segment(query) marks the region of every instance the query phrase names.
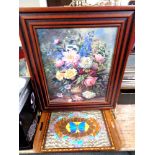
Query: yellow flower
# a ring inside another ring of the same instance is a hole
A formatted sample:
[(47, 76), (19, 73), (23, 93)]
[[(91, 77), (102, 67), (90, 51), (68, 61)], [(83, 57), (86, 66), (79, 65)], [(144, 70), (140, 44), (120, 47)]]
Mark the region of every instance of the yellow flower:
[(56, 77), (59, 81), (63, 80), (64, 76), (64, 73), (63, 73), (59, 71), (56, 72)]
[(65, 78), (68, 79), (72, 79), (76, 76), (77, 72), (77, 70), (73, 68), (74, 69), (70, 69), (66, 70), (65, 74), (64, 75)]

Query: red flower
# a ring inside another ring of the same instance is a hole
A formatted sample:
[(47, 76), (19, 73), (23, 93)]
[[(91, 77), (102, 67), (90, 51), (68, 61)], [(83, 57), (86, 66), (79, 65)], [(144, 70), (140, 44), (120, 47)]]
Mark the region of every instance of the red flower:
[(96, 71), (94, 70), (90, 70), (89, 75), (94, 76), (96, 76)]
[(78, 72), (79, 75), (81, 75), (85, 73), (83, 69), (81, 67)]
[(74, 68), (77, 68), (78, 66), (77, 62), (76, 64), (75, 62), (73, 65)]

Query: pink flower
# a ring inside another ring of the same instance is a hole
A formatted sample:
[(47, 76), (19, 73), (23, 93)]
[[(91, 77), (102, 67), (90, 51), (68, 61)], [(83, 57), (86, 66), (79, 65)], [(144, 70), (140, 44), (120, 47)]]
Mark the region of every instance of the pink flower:
[(90, 77), (86, 77), (88, 78), (84, 80), (84, 83), (86, 87), (91, 86), (92, 86), (96, 83), (97, 77), (93, 77), (89, 76)]
[(64, 63), (64, 61), (62, 60), (57, 60), (55, 64), (55, 65), (57, 68), (61, 67)]
[(102, 63), (104, 62), (104, 57), (100, 54), (96, 54), (94, 55), (97, 62)]
[(76, 62), (77, 63), (73, 63), (73, 67), (76, 68), (78, 67), (78, 63)]
[(93, 68), (94, 70), (98, 70), (98, 63), (93, 63), (92, 69)]
[(96, 76), (96, 71), (94, 70), (90, 70), (89, 73), (89, 75), (94, 76)]
[(54, 42), (54, 44), (56, 44), (60, 43), (60, 40), (59, 39), (55, 39)]

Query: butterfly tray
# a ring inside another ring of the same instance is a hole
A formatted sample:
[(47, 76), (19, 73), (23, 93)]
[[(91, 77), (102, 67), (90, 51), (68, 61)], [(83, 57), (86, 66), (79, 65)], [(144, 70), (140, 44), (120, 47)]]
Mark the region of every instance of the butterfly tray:
[(38, 126), (34, 141), (34, 151), (37, 152), (59, 152), (82, 151), (110, 151), (117, 150), (121, 147), (121, 142), (119, 137), (113, 116), (112, 112), (108, 110), (92, 110), (90, 111), (64, 111), (48, 113), (49, 112), (43, 112), (41, 116), (40, 122)]

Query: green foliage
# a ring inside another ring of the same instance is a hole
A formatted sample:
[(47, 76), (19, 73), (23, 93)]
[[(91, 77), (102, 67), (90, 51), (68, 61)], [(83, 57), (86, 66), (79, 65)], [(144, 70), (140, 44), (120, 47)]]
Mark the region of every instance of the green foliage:
[(105, 89), (103, 87), (102, 83), (102, 79), (101, 78), (97, 80), (95, 85), (92, 87), (94, 88), (92, 88), (94, 92), (95, 92), (98, 97), (103, 96), (105, 93)]
[(100, 64), (98, 70), (99, 72), (97, 73), (101, 74), (104, 73), (99, 71), (103, 71), (105, 68), (105, 64)]
[(81, 82), (89, 75), (83, 74), (85, 75), (80, 75), (77, 79), (76, 84), (78, 84), (76, 85), (81, 84)]
[(105, 49), (103, 48), (98, 48), (98, 54), (102, 54), (100, 55), (105, 56)]

